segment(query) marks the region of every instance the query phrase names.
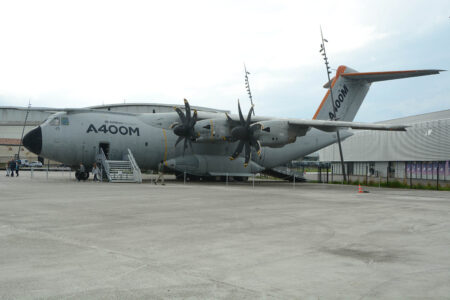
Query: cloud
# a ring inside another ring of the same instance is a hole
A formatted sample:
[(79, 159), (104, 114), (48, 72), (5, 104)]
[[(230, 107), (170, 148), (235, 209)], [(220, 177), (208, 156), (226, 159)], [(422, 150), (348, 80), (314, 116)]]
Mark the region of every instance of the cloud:
[[(328, 47), (332, 64), (336, 67), (338, 62), (376, 67), (382, 64), (377, 51), (394, 41), (401, 44), (427, 35), (448, 20), (442, 17), (447, 6), (446, 1), (433, 1), (433, 5), (420, 1), (399, 2), (323, 1), (315, 2), (289, 1), (194, 1), (78, 1), (74, 2), (44, 1), (5, 2), (0, 5), (3, 16), (0, 20), (0, 28), (9, 28), (0, 32), (3, 46), (0, 57), (0, 105), (12, 104), (25, 105), (30, 97), (35, 106), (77, 107), (120, 102), (151, 102), (180, 103), (184, 97), (189, 98), (192, 104), (236, 110), (236, 98), (246, 99), (243, 77), (244, 61), (251, 72), (250, 81), (259, 113), (293, 116), (292, 107), (299, 110), (295, 115), (310, 115), (317, 100), (317, 106), (324, 92), (321, 85), (326, 81), (318, 48), (320, 43), (319, 24), (323, 26), (325, 35), (330, 42)], [(354, 61), (353, 57), (363, 56), (367, 49), (372, 50), (373, 55)], [(284, 105), (274, 108), (274, 99), (280, 99)]]

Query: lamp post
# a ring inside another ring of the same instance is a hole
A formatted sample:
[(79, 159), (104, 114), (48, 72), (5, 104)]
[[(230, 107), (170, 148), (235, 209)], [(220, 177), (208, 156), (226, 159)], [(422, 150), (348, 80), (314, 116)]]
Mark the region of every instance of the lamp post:
[(25, 128), (29, 112), (31, 106), (30, 101), (29, 99), (29, 101), (26, 114), (25, 121), (24, 120), (23, 128), (20, 141), (19, 146), (19, 147), (18, 151), (17, 156), (18, 161), (20, 158), (20, 154), (22, 142)]

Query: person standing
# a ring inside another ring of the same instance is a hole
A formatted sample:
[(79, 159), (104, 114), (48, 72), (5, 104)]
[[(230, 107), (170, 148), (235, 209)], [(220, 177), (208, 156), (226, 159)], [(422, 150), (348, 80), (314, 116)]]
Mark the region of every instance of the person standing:
[(96, 163), (94, 163), (93, 166), (92, 171), (94, 178), (93, 180), (96, 181), (101, 181), (97, 178), (100, 176), (100, 171)]
[(16, 168), (15, 169), (16, 173), (16, 177), (20, 176), (19, 175), (20, 162), (18, 161), (16, 161)]
[(6, 176), (8, 176), (9, 178), (11, 170), (10, 169), (10, 161), (7, 161), (6, 164)]
[(14, 159), (13, 158), (10, 162), (9, 166), (10, 168), (10, 173), (11, 177), (14, 177), (14, 172), (16, 168), (16, 163)]
[(164, 166), (163, 161), (160, 161), (159, 165), (158, 163), (158, 176), (156, 180), (155, 181), (155, 186), (159, 180), (161, 180), (161, 184), (164, 185), (165, 185), (164, 178)]

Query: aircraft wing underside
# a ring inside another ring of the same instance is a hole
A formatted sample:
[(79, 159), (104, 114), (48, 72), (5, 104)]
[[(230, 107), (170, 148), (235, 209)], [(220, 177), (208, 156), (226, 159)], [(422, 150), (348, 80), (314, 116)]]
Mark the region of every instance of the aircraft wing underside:
[(372, 130), (395, 131), (405, 131), (408, 126), (400, 125), (381, 124), (377, 124), (354, 122), (336, 121), (314, 120), (288, 119), (288, 123), (291, 128), (300, 132), (304, 132), (304, 129), (312, 127), (320, 130), (328, 132), (332, 132), (341, 129), (346, 129), (348, 128), (360, 130)]

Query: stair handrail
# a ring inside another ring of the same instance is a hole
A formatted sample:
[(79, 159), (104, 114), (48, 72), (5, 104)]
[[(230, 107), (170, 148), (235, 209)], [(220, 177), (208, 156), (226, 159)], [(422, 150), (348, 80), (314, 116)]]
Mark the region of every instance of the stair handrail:
[(142, 175), (139, 167), (136, 162), (134, 157), (130, 149), (128, 147), (128, 158), (132, 167), (133, 171), (133, 174), (136, 182), (141, 183), (142, 183)]
[[(105, 171), (106, 174), (109, 181), (111, 182), (112, 180), (110, 174), (110, 167), (109, 162), (108, 162), (105, 154), (102, 148), (100, 148), (99, 151), (99, 156), (100, 162)], [(100, 175), (103, 176), (103, 175), (104, 174)]]

